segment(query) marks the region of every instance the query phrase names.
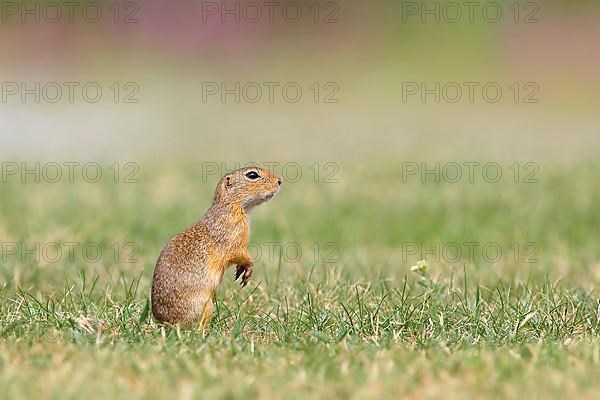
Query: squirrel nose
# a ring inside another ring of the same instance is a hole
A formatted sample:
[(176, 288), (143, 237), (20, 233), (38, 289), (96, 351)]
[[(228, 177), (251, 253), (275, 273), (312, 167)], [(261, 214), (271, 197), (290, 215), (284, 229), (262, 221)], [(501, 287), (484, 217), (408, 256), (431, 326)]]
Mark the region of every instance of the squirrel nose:
[(279, 187), (280, 185), (281, 187), (282, 181), (282, 179), (280, 178), (279, 177), (277, 182)]

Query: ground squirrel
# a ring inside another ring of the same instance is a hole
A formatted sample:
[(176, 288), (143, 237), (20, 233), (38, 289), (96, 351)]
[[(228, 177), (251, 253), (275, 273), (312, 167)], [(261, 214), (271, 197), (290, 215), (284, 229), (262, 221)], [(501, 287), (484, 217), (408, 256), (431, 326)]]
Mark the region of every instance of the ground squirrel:
[(246, 286), (252, 273), (254, 264), (247, 248), (249, 241), (249, 227), (248, 212), (254, 207), (271, 199), (280, 189), (282, 179), (268, 171), (257, 167), (246, 167), (224, 175), (218, 183), (212, 204), (201, 220), (173, 238), (161, 252), (154, 270), (151, 295), (152, 309), (153, 314), (158, 321), (174, 324), (185, 324), (197, 322), (205, 326), (211, 319), (216, 290), (221, 282), (225, 271), (230, 265), (237, 264), (235, 280), (241, 277), (241, 287)]

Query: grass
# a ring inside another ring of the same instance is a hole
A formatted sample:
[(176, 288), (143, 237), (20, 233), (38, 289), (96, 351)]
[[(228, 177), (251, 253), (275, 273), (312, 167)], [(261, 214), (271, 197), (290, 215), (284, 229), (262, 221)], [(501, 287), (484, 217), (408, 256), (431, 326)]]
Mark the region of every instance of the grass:
[[(97, 243), (104, 255), (91, 263), (78, 250), (56, 262), (20, 255), (4, 255), (0, 269), (0, 385), (8, 398), (39, 395), (60, 398), (100, 397), (133, 398), (191, 397), (338, 398), (397, 398), (402, 397), (593, 398), (600, 388), (596, 378), (600, 372), (600, 306), (597, 289), (600, 278), (600, 250), (596, 231), (600, 220), (599, 164), (540, 165), (539, 184), (517, 184), (507, 179), (497, 183), (422, 183), (417, 179), (404, 183), (396, 163), (367, 170), (340, 163), (338, 184), (316, 183), (308, 178), (285, 185), (278, 198), (254, 211), (252, 236), (258, 265), (250, 285), (242, 291), (232, 280), (234, 271), (227, 271), (209, 332), (159, 327), (148, 310), (149, 285), (156, 256), (168, 239), (200, 216), (210, 200), (214, 179), (204, 184), (194, 164), (162, 165), (158, 162), (140, 165), (139, 184), (109, 182), (61, 184), (7, 182), (0, 194), (0, 234), (3, 243), (43, 244), (53, 242)], [(439, 255), (405, 254), (405, 242), (427, 245), (472, 242), (497, 244), (505, 254), (493, 263), (477, 252), (472, 259), (451, 260)], [(535, 263), (510, 251), (514, 243), (536, 245)], [(410, 270), (420, 258), (427, 258), (427, 269)], [(302, 255), (284, 252), (300, 248)]]

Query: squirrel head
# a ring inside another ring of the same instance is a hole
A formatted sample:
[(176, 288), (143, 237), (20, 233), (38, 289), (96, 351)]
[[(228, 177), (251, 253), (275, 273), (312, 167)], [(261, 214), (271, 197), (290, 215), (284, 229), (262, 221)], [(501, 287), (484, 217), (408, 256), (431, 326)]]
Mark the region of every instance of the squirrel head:
[(231, 205), (238, 205), (246, 211), (250, 211), (254, 207), (271, 199), (274, 195), (278, 193), (282, 182), (282, 178), (275, 175), (268, 170), (256, 167), (245, 167), (226, 174), (221, 179), (218, 184), (215, 192), (214, 203), (221, 203)]

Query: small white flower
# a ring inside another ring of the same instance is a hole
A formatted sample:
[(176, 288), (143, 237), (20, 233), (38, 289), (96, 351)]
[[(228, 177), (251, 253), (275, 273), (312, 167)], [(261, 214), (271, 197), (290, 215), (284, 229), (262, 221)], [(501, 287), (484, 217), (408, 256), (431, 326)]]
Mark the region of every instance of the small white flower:
[(411, 266), (410, 270), (413, 272), (418, 272), (425, 271), (428, 267), (427, 261), (425, 260), (421, 260), (416, 263), (416, 265), (412, 266)]

